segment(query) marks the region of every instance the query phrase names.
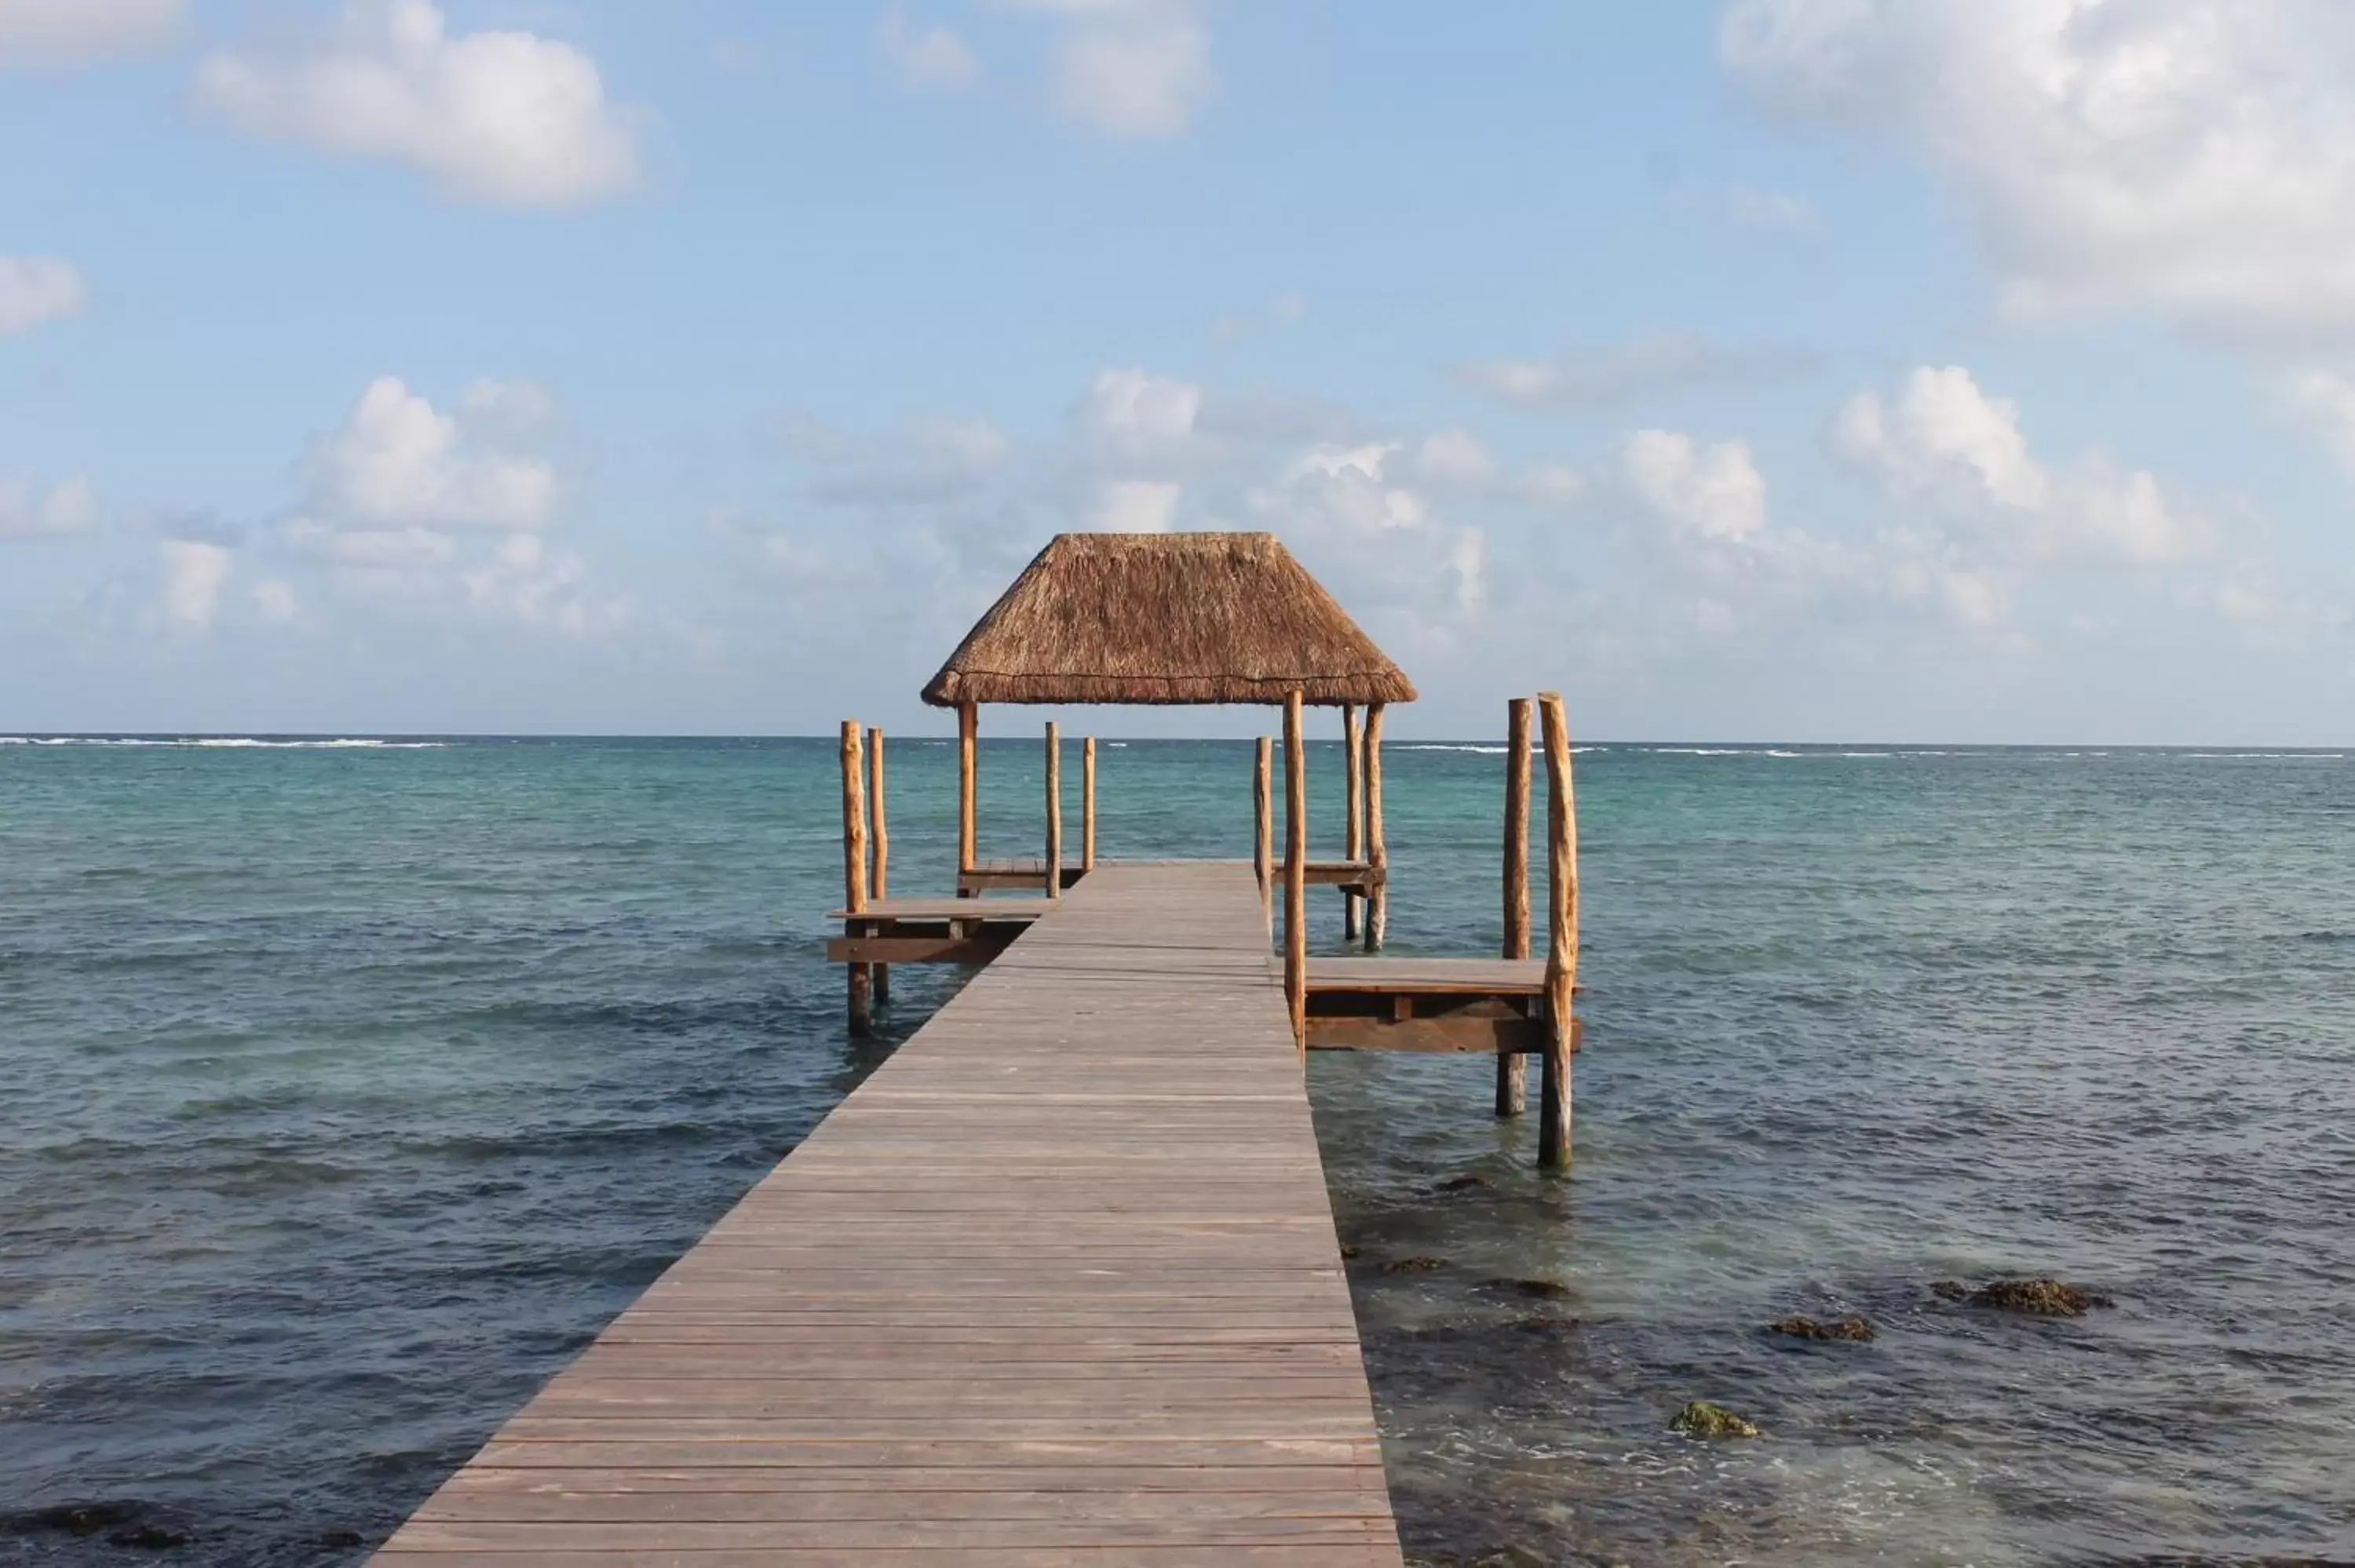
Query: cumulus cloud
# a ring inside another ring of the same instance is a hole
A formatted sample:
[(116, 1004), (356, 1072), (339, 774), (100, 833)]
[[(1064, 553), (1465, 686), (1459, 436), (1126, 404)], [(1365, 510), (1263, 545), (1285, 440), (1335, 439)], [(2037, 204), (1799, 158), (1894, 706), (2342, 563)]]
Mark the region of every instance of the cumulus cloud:
[(179, 29), (186, 9), (186, 0), (0, 0), (0, 64), (70, 65), (147, 50), (169, 42)]
[(197, 539), (168, 538), (157, 542), (164, 570), (162, 602), (165, 620), (176, 629), (197, 633), (208, 630), (216, 619), (224, 586), (231, 570), (232, 552), (225, 546)]
[(635, 115), (609, 102), (595, 59), (573, 46), (517, 30), (451, 35), (432, 0), (347, 0), (338, 23), (326, 35), (290, 48), (238, 48), (210, 54), (199, 66), (194, 89), (197, 105), (250, 135), (316, 148), (330, 154), (397, 162), (423, 171), (444, 193), (464, 200), (537, 207), (574, 207), (624, 193), (640, 178)]
[(1183, 489), (1177, 482), (1121, 480), (1108, 482), (1101, 487), (1094, 509), (1089, 518), (1089, 526), (1099, 531), (1132, 533), (1167, 532), (1171, 528)]
[(1646, 395), (1698, 385), (1757, 383), (1779, 378), (1803, 370), (1809, 362), (1806, 355), (1787, 347), (1714, 344), (1691, 336), (1670, 334), (1594, 348), (1572, 349), (1548, 359), (1492, 361), (1468, 366), (1456, 372), (1463, 386), (1516, 404), (1536, 408), (1592, 408), (1618, 404)]
[(1638, 431), (1626, 440), (1620, 452), (1620, 472), (1626, 489), (1650, 514), (1678, 533), (1712, 543), (1737, 544), (1758, 537), (1767, 526), (1767, 486), (1745, 442), (1736, 440), (1704, 446), (1687, 434), (1654, 429)]
[(1835, 458), (1877, 484), (1887, 496), (2015, 556), (2027, 558), (2168, 565), (2197, 558), (2215, 547), (2215, 533), (2205, 517), (2147, 471), (2126, 469), (2101, 453), (2086, 453), (2056, 469), (2031, 454), (2015, 404), (1983, 393), (1966, 368), (1916, 368), (1891, 400), (1866, 390), (1839, 410), (1828, 441)]
[(26, 332), (45, 323), (78, 314), (87, 303), (87, 288), (77, 268), (59, 257), (33, 255), (0, 255), (0, 337)]
[(1795, 122), (1838, 127), (1909, 144), (1961, 194), (1998, 278), (2000, 307), (2016, 319), (2066, 317), (2119, 309), (2147, 310), (2190, 330), (2264, 339), (2322, 331), (2355, 334), (2355, 10), (2339, 0), (1730, 0), (1720, 18), (1719, 50), (1725, 68), (1769, 111)]
[(981, 79), (981, 64), (961, 37), (944, 26), (911, 23), (906, 5), (896, 1), (886, 9), (877, 33), (878, 49), (901, 85), (917, 91), (954, 91), (971, 88)]
[(348, 413), (342, 427), (315, 449), (311, 462), (314, 507), (337, 519), (366, 526), (534, 529), (548, 522), (558, 494), (557, 474), (549, 461), (504, 445), (518, 433), (517, 422), (527, 411), (544, 420), (547, 397), (534, 387), (480, 382), (468, 390), (457, 414), (442, 413), (395, 376), (372, 381)]
[(1344, 594), (1394, 608), (1409, 616), (1408, 630), (1433, 644), (1448, 641), (1447, 626), (1476, 614), (1487, 600), (1485, 533), (1479, 527), (1457, 524), (1440, 515), (1428, 499), (1393, 471), (1406, 449), (1396, 442), (1315, 444), (1293, 456), (1272, 481), (1246, 490), (1245, 509), (1261, 525), (1274, 530), (1320, 563)]
[(1193, 436), (1204, 399), (1200, 387), (1133, 367), (1101, 370), (1080, 408), (1082, 427), (1101, 445), (1133, 457), (1168, 452)]
[(575, 552), (551, 549), (538, 535), (519, 535), (503, 540), (488, 559), (462, 573), (459, 580), (476, 611), (579, 637), (612, 630), (627, 618), (627, 606), (619, 599), (594, 596), (585, 589), (590, 572), (584, 560)]
[(77, 476), (55, 483), (43, 493), (27, 476), (0, 475), (0, 539), (65, 536), (88, 531), (95, 525), (98, 514), (94, 491), (86, 478)]
[(1059, 26), (1053, 50), (1054, 101), (1067, 116), (1103, 134), (1130, 139), (1170, 138), (1182, 133), (1215, 90), (1209, 30), (1198, 0), (998, 0), (1005, 8), (1050, 18)]

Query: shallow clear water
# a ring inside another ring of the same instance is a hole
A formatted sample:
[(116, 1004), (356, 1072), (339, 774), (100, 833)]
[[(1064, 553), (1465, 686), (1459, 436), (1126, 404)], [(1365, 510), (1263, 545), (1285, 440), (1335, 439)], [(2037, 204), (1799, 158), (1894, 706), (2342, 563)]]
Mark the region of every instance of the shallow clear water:
[[(1516, 1545), (1541, 1563), (2028, 1563), (2355, 1556), (2355, 763), (2320, 755), (1599, 747), (1579, 757), (1587, 1047), (1579, 1059), (1576, 1172), (1536, 1175), (1530, 1122), (1497, 1123), (1483, 1062), (1320, 1055), (1312, 1084), (1409, 1552), (1446, 1562)], [(424, 747), (0, 747), (0, 1562), (159, 1561), (130, 1531), (186, 1536), (165, 1561), (293, 1564), (355, 1560), (925, 1016), (952, 977), (903, 968), (886, 1040), (851, 1042), (819, 943), (840, 870), (831, 742), (470, 741)], [(1501, 761), (1494, 747), (1388, 753), (1394, 951), (1494, 951)], [(1248, 853), (1249, 747), (1143, 742), (1102, 752), (1105, 854)], [(945, 888), (954, 818), (951, 747), (892, 742), (894, 885)], [(1933, 1280), (2057, 1274), (2116, 1298), (2081, 1320), (2009, 1319), (1939, 1299)], [(985, 848), (1016, 853), (1035, 839), (1036, 747), (986, 747)], [(1668, 1433), (1668, 1415), (1700, 1396), (1751, 1415), (1763, 1439), (1703, 1445)], [(1870, 1316), (1873, 1343), (1809, 1345), (1761, 1332), (1789, 1311)], [(1338, 819), (1335, 747), (1312, 757), (1320, 848)], [(115, 1505), (81, 1535), (53, 1510)]]

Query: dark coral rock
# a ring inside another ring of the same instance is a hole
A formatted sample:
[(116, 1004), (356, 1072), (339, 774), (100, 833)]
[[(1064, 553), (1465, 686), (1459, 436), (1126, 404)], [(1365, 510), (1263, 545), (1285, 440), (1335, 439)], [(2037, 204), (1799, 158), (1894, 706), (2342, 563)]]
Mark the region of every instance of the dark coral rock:
[(127, 1530), (120, 1531), (107, 1538), (112, 1545), (150, 1550), (164, 1550), (188, 1544), (189, 1537), (186, 1532), (172, 1531), (153, 1523), (144, 1523)]
[(1487, 1282), (1490, 1288), (1538, 1299), (1557, 1300), (1570, 1298), (1574, 1293), (1571, 1287), (1556, 1281), (1535, 1278), (1497, 1278)]
[(103, 1501), (59, 1505), (16, 1515), (7, 1521), (16, 1532), (57, 1531), (79, 1537), (90, 1537), (111, 1529), (128, 1526), (137, 1520), (141, 1511), (139, 1504), (124, 1501)]
[(1793, 1316), (1774, 1323), (1768, 1330), (1776, 1334), (1816, 1340), (1870, 1341), (1875, 1338), (1875, 1331), (1870, 1321), (1858, 1315), (1828, 1321), (1804, 1316)]
[(2051, 1278), (2009, 1278), (1994, 1281), (1968, 1293), (1966, 1298), (1970, 1305), (1986, 1308), (2030, 1315), (2060, 1317), (2081, 1317), (2091, 1308), (2113, 1306), (2109, 1298)]
[(1380, 1266), (1382, 1273), (1396, 1275), (1436, 1272), (1447, 1266), (1445, 1260), (1433, 1256), (1415, 1255), (1388, 1261)]
[(1670, 1429), (1683, 1436), (1698, 1438), (1755, 1437), (1762, 1436), (1760, 1428), (1746, 1419), (1721, 1406), (1704, 1401), (1694, 1401), (1683, 1407), (1670, 1422)]
[(1493, 1189), (1496, 1183), (1488, 1177), (1473, 1173), (1467, 1173), (1445, 1179), (1438, 1183), (1431, 1190), (1437, 1193), (1452, 1193), (1464, 1192)]

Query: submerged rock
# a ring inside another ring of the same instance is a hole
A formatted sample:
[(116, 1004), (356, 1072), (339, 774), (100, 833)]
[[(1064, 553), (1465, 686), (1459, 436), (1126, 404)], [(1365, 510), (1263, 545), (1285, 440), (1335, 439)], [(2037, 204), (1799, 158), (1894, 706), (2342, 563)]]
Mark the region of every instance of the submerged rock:
[(1537, 1278), (1496, 1278), (1486, 1282), (1490, 1288), (1539, 1299), (1555, 1300), (1570, 1298), (1574, 1293), (1570, 1287), (1555, 1281)]
[(1971, 1290), (1954, 1281), (1937, 1281), (1932, 1287), (1936, 1295), (1984, 1308), (2039, 1316), (2080, 1317), (2092, 1308), (2105, 1308), (2115, 1305), (2110, 1298), (2051, 1278), (2002, 1278)]
[(1358, 1258), (1361, 1250), (1356, 1244), (1341, 1244), (1339, 1247), (1339, 1255), (1344, 1261), (1349, 1261)]
[(153, 1523), (143, 1523), (133, 1528), (115, 1532), (107, 1538), (112, 1545), (152, 1550), (168, 1549), (188, 1544), (189, 1537), (186, 1532), (171, 1531)]
[(1776, 1334), (1816, 1340), (1870, 1341), (1875, 1338), (1875, 1331), (1870, 1321), (1859, 1315), (1828, 1321), (1796, 1315), (1772, 1324), (1769, 1331)]
[(1462, 1192), (1494, 1189), (1495, 1183), (1492, 1179), (1479, 1174), (1468, 1173), (1446, 1179), (1435, 1184), (1432, 1191), (1436, 1193), (1451, 1193)]
[(1695, 1401), (1686, 1404), (1668, 1424), (1671, 1430), (1684, 1436), (1697, 1438), (1756, 1437), (1762, 1436), (1761, 1429), (1750, 1421), (1721, 1406), (1703, 1401)]
[(138, 1520), (142, 1510), (137, 1502), (111, 1501), (59, 1505), (14, 1515), (6, 1521), (15, 1532), (58, 1531), (79, 1537), (89, 1537), (108, 1530), (129, 1526)]
[(1380, 1266), (1382, 1273), (1395, 1275), (1435, 1272), (1447, 1267), (1445, 1260), (1433, 1256), (1414, 1255), (1383, 1262)]

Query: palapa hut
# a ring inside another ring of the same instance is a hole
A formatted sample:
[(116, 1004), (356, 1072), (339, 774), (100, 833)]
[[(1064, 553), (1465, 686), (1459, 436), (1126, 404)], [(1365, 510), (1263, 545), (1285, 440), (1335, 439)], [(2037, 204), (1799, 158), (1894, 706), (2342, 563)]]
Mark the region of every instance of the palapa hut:
[(925, 703), (947, 708), (980, 704), (1279, 705), (1295, 689), (1310, 705), (1375, 705), (1414, 701), (1415, 688), (1271, 533), (1178, 533), (1174, 534), (1064, 534), (1050, 543), (974, 628), (922, 692)]
[[(1356, 926), (1355, 897), (1369, 899), (1369, 938), (1379, 940), (1386, 866), (1380, 816), (1380, 733), (1385, 705), (1415, 699), (1414, 685), (1272, 534), (1263, 533), (1060, 534), (1048, 545), (975, 625), (922, 693), (924, 702), (959, 712), (961, 744), (960, 889), (1036, 885), (1056, 892), (1060, 878), (1025, 865), (988, 866), (975, 858), (975, 749), (979, 705), (1281, 705), (1296, 690), (1308, 705), (1343, 707), (1349, 767), (1348, 860), (1321, 877), (1350, 893), (1349, 925)], [(1360, 706), (1367, 715), (1362, 744), (1357, 720)]]

